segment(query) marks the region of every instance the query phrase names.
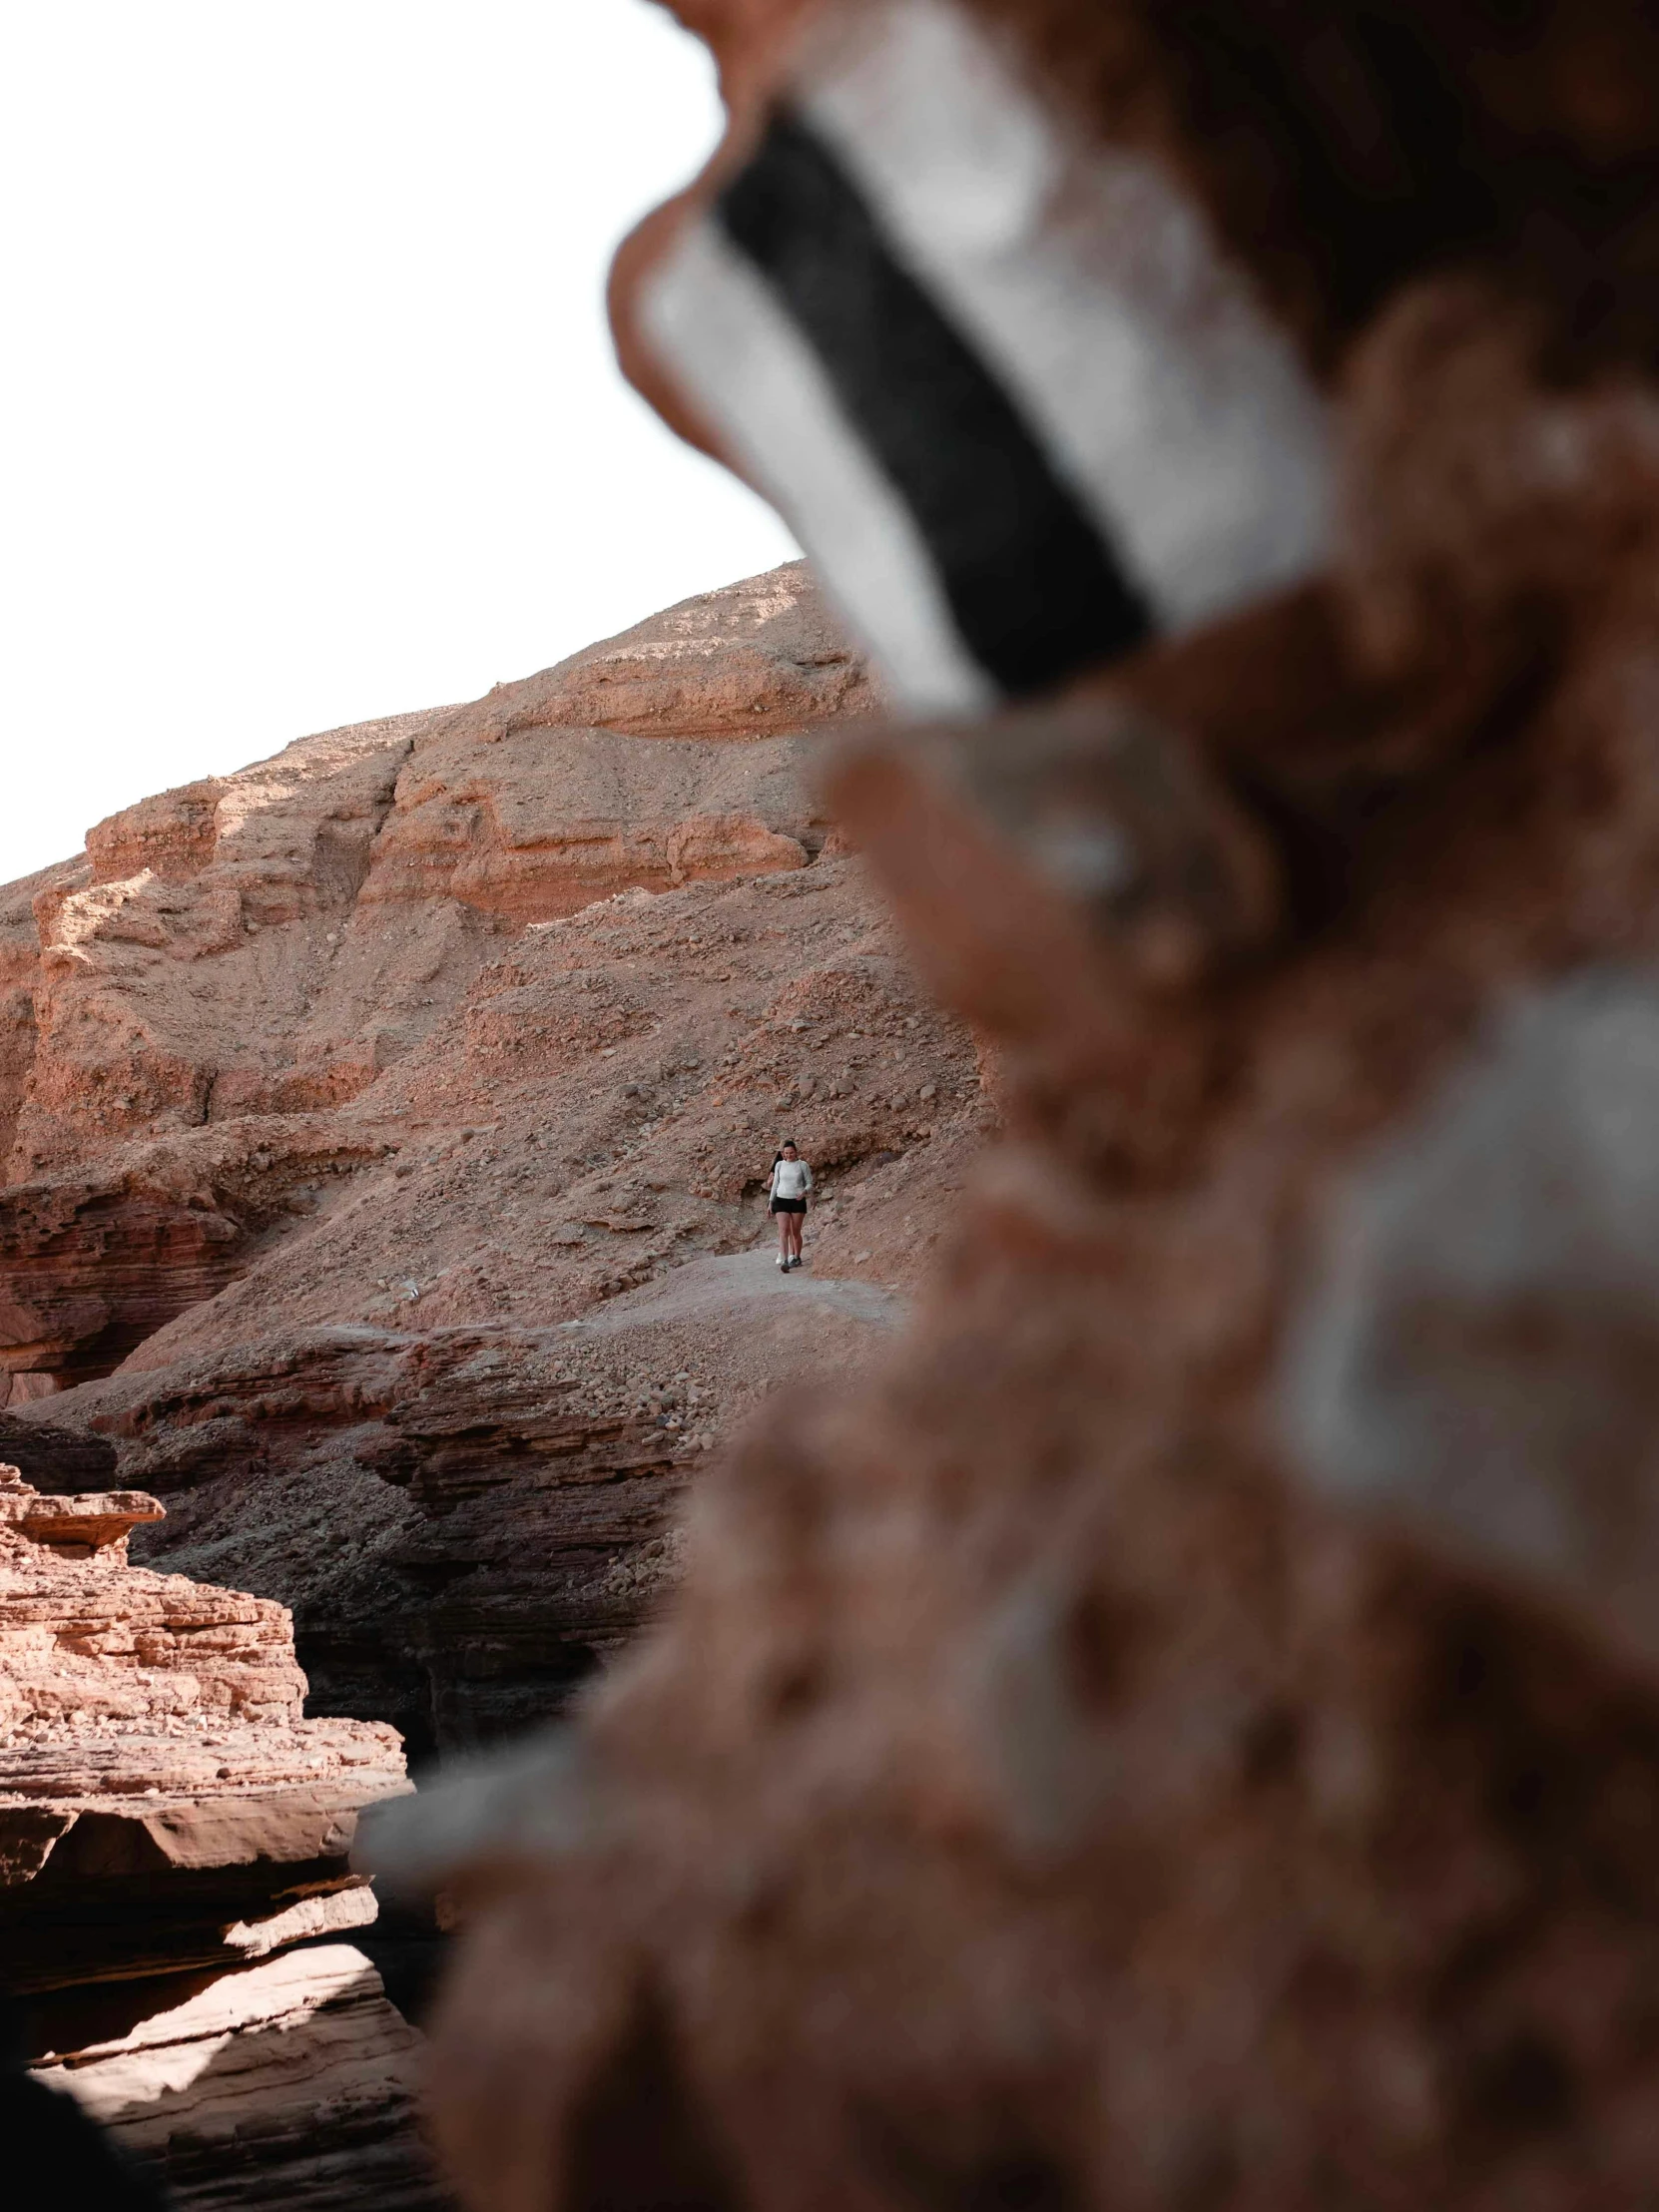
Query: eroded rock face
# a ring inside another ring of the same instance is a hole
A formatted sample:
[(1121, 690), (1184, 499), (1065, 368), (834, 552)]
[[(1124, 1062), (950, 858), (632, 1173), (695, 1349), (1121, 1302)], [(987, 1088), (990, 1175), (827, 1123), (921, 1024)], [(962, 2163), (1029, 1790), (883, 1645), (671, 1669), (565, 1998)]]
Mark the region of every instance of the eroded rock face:
[[(0, 1362), (15, 1397), (103, 1376), (193, 1307), (216, 1304), (196, 1342), (223, 1347), (282, 1324), (402, 1320), (406, 1302), (438, 1296), (437, 1321), (566, 1319), (647, 1270), (730, 1235), (730, 1209), (765, 1173), (785, 1113), (826, 1168), (856, 1167), (955, 1120), (980, 1087), (962, 1034), (924, 1009), (852, 863), (828, 850), (810, 725), (867, 708), (869, 690), (798, 565), (699, 599), (481, 703), (308, 738), (254, 769), (147, 801), (90, 832), (87, 860), (14, 887), (0, 920), (12, 1044), (0, 1053), (0, 1119), (17, 1133), (0, 1202)], [(656, 1192), (615, 1197), (615, 1168), (652, 1141)], [(471, 1154), (496, 1175), (458, 1172), (456, 1148), (478, 1136), (506, 1138)], [(550, 1247), (523, 1201), (556, 1211)], [(398, 1151), (396, 1176), (364, 1174)]]
[(111, 1381), (98, 1417), (128, 1461), (172, 1500), (150, 1557), (226, 1573), (279, 1594), (292, 1608), (315, 1713), (372, 1713), (392, 1721), (420, 1754), (450, 1749), (546, 1718), (659, 1604), (675, 1562), (669, 1523), (701, 1454), (705, 1430), (596, 1386), (565, 1332), (493, 1328), (393, 1334), (369, 1329), (319, 1330)]
[[(997, 1053), (1009, 1136), (974, 1177), (909, 1335), (860, 1382), (782, 1404), (696, 1490), (676, 1602), (549, 1745), (386, 1822), (374, 1864), (464, 1895), (466, 1934), (439, 2030), (434, 2109), (452, 2169), (478, 2212), (713, 2206), (1291, 2212), (1400, 2205), (1577, 2212), (1653, 2194), (1659, 1701), (1651, 1627), (1657, 888), (1654, 295), (1608, 182), (1647, 194), (1659, 155), (1659, 41), (1638, 7), (1102, 9), (1059, 0), (856, 7), (686, 0), (713, 43), (734, 110), (722, 157), (623, 253), (614, 291), (625, 357), (671, 416), (740, 452), (843, 566), (843, 590), (919, 696), (1007, 703), (1081, 673), (1073, 698), (866, 746), (835, 782), (837, 811), (889, 889), (930, 980)], [(1275, 594), (1259, 571), (1205, 627), (1170, 612), (1190, 564), (1145, 557), (1142, 529), (1192, 526), (1196, 566), (1239, 483), (1259, 482), (1265, 526), (1294, 521), (1301, 444), (1251, 409), (1212, 487), (1192, 465), (1234, 368), (1210, 258), (1306, 384), (1325, 502), (1305, 584)], [(1098, 569), (999, 499), (1038, 420), (1077, 486), (1104, 452), (1103, 537), (1148, 596), (1145, 631), (1059, 633), (1062, 592), (1099, 615)], [(826, 270), (873, 282), (899, 241), (910, 323), (846, 346)], [(1121, 216), (1078, 252), (1100, 186), (1174, 206), (1190, 258)], [(802, 343), (842, 408), (775, 403)], [(1187, 373), (1206, 401), (1166, 442), (1140, 436)], [(1015, 419), (944, 405), (973, 368)], [(1376, 221), (1385, 176), (1410, 181), (1411, 225)], [(1016, 610), (1037, 548), (1060, 582)], [(987, 612), (970, 542), (1009, 586)], [(934, 345), (930, 298), (974, 360)], [(883, 239), (837, 224), (862, 194)]]
[[(144, 1557), (292, 1605), (318, 1711), (392, 1719), (424, 1751), (544, 1718), (656, 1603), (671, 1562), (665, 1522), (688, 1472), (769, 1388), (858, 1370), (892, 1321), (890, 1295), (918, 1279), (990, 1113), (978, 1053), (965, 1027), (927, 1002), (855, 859), (826, 843), (810, 717), (862, 711), (867, 688), (796, 567), (693, 603), (480, 705), (308, 742), (261, 769), (117, 817), (92, 838), (94, 872), (158, 898), (202, 900), (227, 871), (277, 870), (297, 911), (260, 923), (278, 987), (248, 1021), (252, 941), (191, 961), (147, 945), (119, 972), (88, 948), (108, 1017), (140, 1027), (183, 1003), (166, 993), (190, 970), (195, 1037), (220, 1065), (204, 1121), (178, 1129), (151, 1097), (145, 1136), (80, 1128), (89, 1157), (0, 1189), (0, 1370), (57, 1395), (8, 1408), (21, 1428), (115, 1446), (131, 1479), (171, 1501)], [(230, 1063), (298, 1052), (281, 993), (312, 991), (362, 1060), (363, 1087), (329, 1107), (284, 1073), (255, 1113)], [(780, 1309), (760, 1188), (784, 1136), (800, 1139), (820, 1177), (809, 1271)], [(418, 933), (429, 948), (469, 930), (466, 961), (421, 965), (419, 1026), (369, 1067), (395, 989), (385, 982), (372, 1015), (339, 994), (346, 971), (388, 977)], [(313, 882), (316, 839), (360, 823), (395, 754), (397, 773), (345, 918)]]
[(588, 647), (541, 675), (500, 687), (466, 715), (502, 738), (535, 726), (604, 729), (649, 738), (772, 738), (872, 711), (878, 702), (865, 664), (830, 617), (804, 563), (799, 562), (691, 599), (607, 641)]
[(514, 727), (485, 749), (468, 719), (417, 750), (400, 784), (399, 808), (378, 841), (363, 896), (369, 904), (458, 898), (473, 910), (519, 922), (553, 919), (627, 887), (665, 888), (685, 881), (800, 868), (824, 842), (827, 827), (806, 802), (801, 739), (756, 740), (741, 749), (662, 738), (650, 744), (608, 729), (563, 731), (553, 746), (544, 726)]
[(429, 717), (415, 715), (306, 739), (238, 776), (152, 799), (92, 830), (82, 878), (50, 882), (33, 900), (39, 954), (32, 984), (34, 1046), (18, 1107), (10, 1180), (85, 1163), (118, 1142), (268, 1108), (325, 1107), (357, 1091), (374, 1069), (370, 1010), (395, 1020), (399, 995), (391, 976), (422, 965), (464, 983), (479, 957), (460, 913), (423, 942), (366, 948), (346, 940), (369, 849), (393, 803), (398, 773)]
[[(361, 2139), (417, 2204), (435, 2195), (411, 2129), (412, 2033), (385, 2002), (368, 1960), (355, 1950), (276, 1954), (373, 1922), (376, 1901), (346, 1859), (360, 1808), (406, 1788), (399, 1739), (388, 1727), (300, 1717), (306, 1682), (295, 1661), (288, 1612), (276, 1602), (131, 1566), (130, 1531), (163, 1518), (160, 1502), (135, 1490), (47, 1495), (0, 1468), (0, 1951), (6, 1989), (20, 2004), (30, 2056), (172, 2183), (180, 2203), (284, 2203), (290, 2161), (316, 2172)], [(315, 2100), (337, 2076), (338, 2116), (319, 2122)], [(239, 2124), (234, 2144), (216, 2110), (228, 2100)]]
[(40, 932), (34, 904), (38, 897), (49, 911), (54, 900), (85, 884), (91, 871), (85, 858), (67, 862), (0, 889), (0, 1158), (9, 1162), (14, 1148), (19, 1114), (35, 1061), (38, 1038), (38, 1004), (42, 989)]
[(8, 1468), (0, 1482), (0, 1526), (6, 1545), (6, 1661), (0, 1680), (5, 1726), (31, 1750), (115, 1721), (218, 1714), (228, 1721), (296, 1723), (303, 1691), (283, 1610), (270, 1601), (201, 1587), (182, 1577), (158, 1576), (129, 1566), (126, 1542), (133, 1526), (164, 1517), (158, 1500), (133, 1491), (43, 1496)]
[(417, 1048), (466, 992), (499, 936), (620, 890), (802, 867), (828, 830), (801, 770), (804, 729), (869, 703), (861, 668), (833, 634), (800, 565), (704, 597), (473, 706), (405, 716), (301, 740), (268, 763), (145, 801), (90, 831), (87, 859), (13, 887), (0, 917), (0, 1136), (11, 1131), (11, 1181), (90, 1161), (123, 1139), (260, 1113), (325, 1110), (361, 1093), (385, 1067)]
[(171, 2201), (197, 2212), (236, 2212), (250, 2206), (296, 2207), (315, 2212), (366, 2201), (396, 2212), (435, 2212), (446, 2203), (410, 2118), (420, 2079), (420, 2038), (381, 1996), (378, 1976), (358, 1949), (328, 1943), (218, 1977), (124, 2032), (110, 2032), (77, 2052), (72, 2062), (50, 2061), (37, 2068), (38, 2078), (78, 2099), (131, 2155), (165, 2177)]
[[(1141, 993), (1098, 914), (1068, 900), (900, 741), (847, 775), (844, 801), (956, 1002), (996, 1034), (1015, 1136), (982, 1163), (912, 1332), (859, 1387), (792, 1400), (697, 1487), (684, 1577), (667, 1620), (611, 1673), (558, 1751), (371, 1861), (466, 1895), (468, 1930), (442, 2032), (441, 2122), (452, 2163), (479, 2207), (657, 2201), (974, 2203), (1015, 2190), (1049, 2204), (1326, 2206), (1334, 2199), (1584, 2208), (1652, 2180), (1644, 1989), (1659, 1957), (1659, 1905), (1646, 1840), (1659, 1803), (1659, 1699), (1630, 1661), (1607, 1549), (1544, 1558), (1387, 1461), (1375, 1514), (1310, 1482), (1291, 1389), (1301, 1346), (1333, 1301), (1326, 1252), (1357, 1258), (1335, 1319), (1351, 1387), (1335, 1442), (1376, 1411), (1451, 1453), (1458, 1409), (1520, 1405), (1541, 1351), (1545, 1407), (1599, 1387), (1598, 1346), (1505, 1329), (1508, 1288), (1528, 1288), (1534, 1318), (1588, 1283), (1622, 1346), (1645, 1344), (1653, 1313), (1640, 1232), (1654, 1141), (1643, 1114), (1595, 1104), (1646, 1096), (1642, 987), (1616, 1020), (1596, 993), (1604, 946), (1657, 943), (1647, 730), (1604, 703), (1620, 688), (1565, 697), (1512, 758), (1476, 755), (1424, 798), (1405, 868), (1392, 826), (1354, 845), (1355, 904), (1267, 964), (1187, 992)], [(1552, 1420), (1470, 1470), (1523, 1504), (1544, 1460), (1589, 1515), (1621, 1506), (1570, 1426)], [(1636, 1370), (1594, 1439), (1642, 1496), (1648, 1444)], [(1574, 812), (1546, 761), (1595, 759)], [(1416, 1382), (1398, 1331), (1428, 1321)], [(630, 2145), (666, 2145), (642, 2174)]]
[(134, 1366), (149, 1367), (266, 1335), (274, 1313), (289, 1325), (445, 1326), (484, 1321), (536, 1326), (571, 1320), (687, 1261), (751, 1245), (765, 1225), (754, 1206), (782, 1136), (800, 1135), (821, 1173), (827, 1203), (817, 1225), (830, 1273), (859, 1273), (857, 1218), (913, 1212), (908, 1251), (883, 1253), (886, 1279), (910, 1282), (942, 1219), (932, 1197), (947, 1194), (988, 1115), (977, 1059), (965, 1028), (928, 1006), (853, 861), (822, 857), (810, 869), (601, 902), (558, 924), (528, 930), (494, 960), (420, 1053), (392, 1068), (329, 1132), (355, 1128), (400, 1148), (376, 1174), (314, 1178), (315, 1221), (290, 1221), (212, 1305), (192, 1308), (135, 1353)]
[(821, 1376), (851, 1373), (875, 1353), (902, 1306), (872, 1285), (802, 1280), (785, 1300), (768, 1252), (687, 1262), (571, 1325), (533, 1330), (506, 1324), (395, 1330), (332, 1326), (120, 1374), (63, 1401), (98, 1423), (87, 1439), (118, 1448), (129, 1477), (166, 1496), (170, 1518), (145, 1536), (147, 1559), (270, 1591), (291, 1606), (314, 1713), (371, 1713), (394, 1722), (417, 1754), (451, 1750), (552, 1716), (590, 1672), (660, 1607), (679, 1565), (673, 1523), (687, 1487), (724, 1433), (783, 1376), (794, 1389)]

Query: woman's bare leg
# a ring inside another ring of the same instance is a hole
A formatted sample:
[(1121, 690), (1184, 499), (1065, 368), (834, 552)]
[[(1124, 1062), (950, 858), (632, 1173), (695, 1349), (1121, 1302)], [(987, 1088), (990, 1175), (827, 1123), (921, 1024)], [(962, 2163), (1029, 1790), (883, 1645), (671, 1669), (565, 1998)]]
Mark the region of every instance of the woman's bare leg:
[(786, 1217), (789, 1223), (792, 1246), (792, 1256), (798, 1264), (802, 1258), (802, 1243), (805, 1220), (805, 1214), (797, 1213)]
[(787, 1263), (791, 1255), (791, 1215), (781, 1211), (776, 1216), (779, 1234), (779, 1257), (781, 1262)]

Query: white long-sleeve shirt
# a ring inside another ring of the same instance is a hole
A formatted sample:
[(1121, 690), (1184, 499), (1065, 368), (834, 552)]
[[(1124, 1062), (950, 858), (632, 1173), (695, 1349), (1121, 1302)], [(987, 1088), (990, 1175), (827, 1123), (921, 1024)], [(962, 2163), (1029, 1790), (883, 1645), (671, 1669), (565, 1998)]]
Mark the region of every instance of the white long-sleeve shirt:
[(778, 1199), (799, 1199), (811, 1192), (814, 1186), (811, 1168), (804, 1160), (780, 1159), (774, 1166), (769, 1188), (771, 1197)]

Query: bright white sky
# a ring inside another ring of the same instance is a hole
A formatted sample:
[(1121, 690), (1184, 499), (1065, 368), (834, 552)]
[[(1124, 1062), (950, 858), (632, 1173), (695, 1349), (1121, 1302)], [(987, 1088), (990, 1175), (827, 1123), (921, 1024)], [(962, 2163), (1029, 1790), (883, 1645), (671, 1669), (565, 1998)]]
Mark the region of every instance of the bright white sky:
[(769, 510), (663, 431), (614, 370), (600, 297), (611, 247), (637, 216), (692, 174), (716, 133), (715, 99), (703, 53), (640, 0), (18, 0), (0, 10), (0, 882), (75, 851), (88, 824), (150, 792), (245, 764), (313, 729), (476, 696), (690, 593), (789, 558), (795, 548)]

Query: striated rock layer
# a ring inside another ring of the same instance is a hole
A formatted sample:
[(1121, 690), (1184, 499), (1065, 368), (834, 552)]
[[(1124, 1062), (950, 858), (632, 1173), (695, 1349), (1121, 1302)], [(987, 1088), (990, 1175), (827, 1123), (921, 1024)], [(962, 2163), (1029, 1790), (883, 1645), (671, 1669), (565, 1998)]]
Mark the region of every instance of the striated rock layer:
[(421, 2212), (444, 2203), (410, 2118), (419, 2080), (419, 2035), (385, 2002), (376, 1973), (358, 1949), (326, 1943), (228, 1974), (150, 2014), (133, 2029), (91, 2041), (70, 2060), (42, 2063), (36, 2078), (75, 2097), (133, 2158), (165, 2176), (172, 2201), (195, 2212), (238, 2212), (248, 2206), (297, 2207), (316, 2212), (362, 2203)]
[(117, 1379), (103, 1388), (101, 1419), (134, 1469), (173, 1500), (171, 1557), (223, 1562), (241, 1578), (278, 1591), (293, 1606), (314, 1712), (389, 1717), (420, 1752), (473, 1741), (546, 1716), (649, 1613), (673, 1563), (669, 1519), (700, 1456), (700, 1434), (585, 1388), (565, 1332), (498, 1328), (395, 1333), (366, 1329), (315, 1330)]
[(129, 1565), (130, 1531), (164, 1517), (158, 1500), (132, 1490), (49, 1496), (0, 1468), (0, 1960), (39, 2076), (74, 2095), (189, 2205), (340, 2202), (339, 2160), (380, 2181), (388, 2204), (432, 2205), (437, 2195), (411, 2120), (416, 2037), (385, 2000), (370, 1961), (350, 1946), (292, 1949), (372, 1923), (376, 1901), (347, 1859), (360, 1808), (407, 1788), (398, 1738), (384, 1725), (300, 1718), (304, 1689), (285, 1609), (272, 1601)]
[(57, 1388), (106, 1373), (167, 1323), (246, 1273), (254, 1256), (310, 1201), (296, 1198), (320, 1176), (352, 1174), (385, 1158), (389, 1145), (370, 1134), (309, 1115), (246, 1118), (229, 1129), (121, 1149), (101, 1173), (67, 1172), (0, 1195), (0, 1372), (49, 1376)]
[(472, 706), (405, 716), (301, 740), (268, 763), (148, 800), (92, 830), (85, 859), (10, 888), (0, 909), (0, 1134), (12, 1130), (11, 1183), (91, 1162), (119, 1141), (266, 1113), (324, 1111), (357, 1096), (419, 1045), (457, 1004), (500, 937), (633, 885), (654, 888), (803, 865), (823, 845), (828, 825), (799, 772), (806, 728), (868, 703), (868, 687), (798, 566), (704, 597)]

